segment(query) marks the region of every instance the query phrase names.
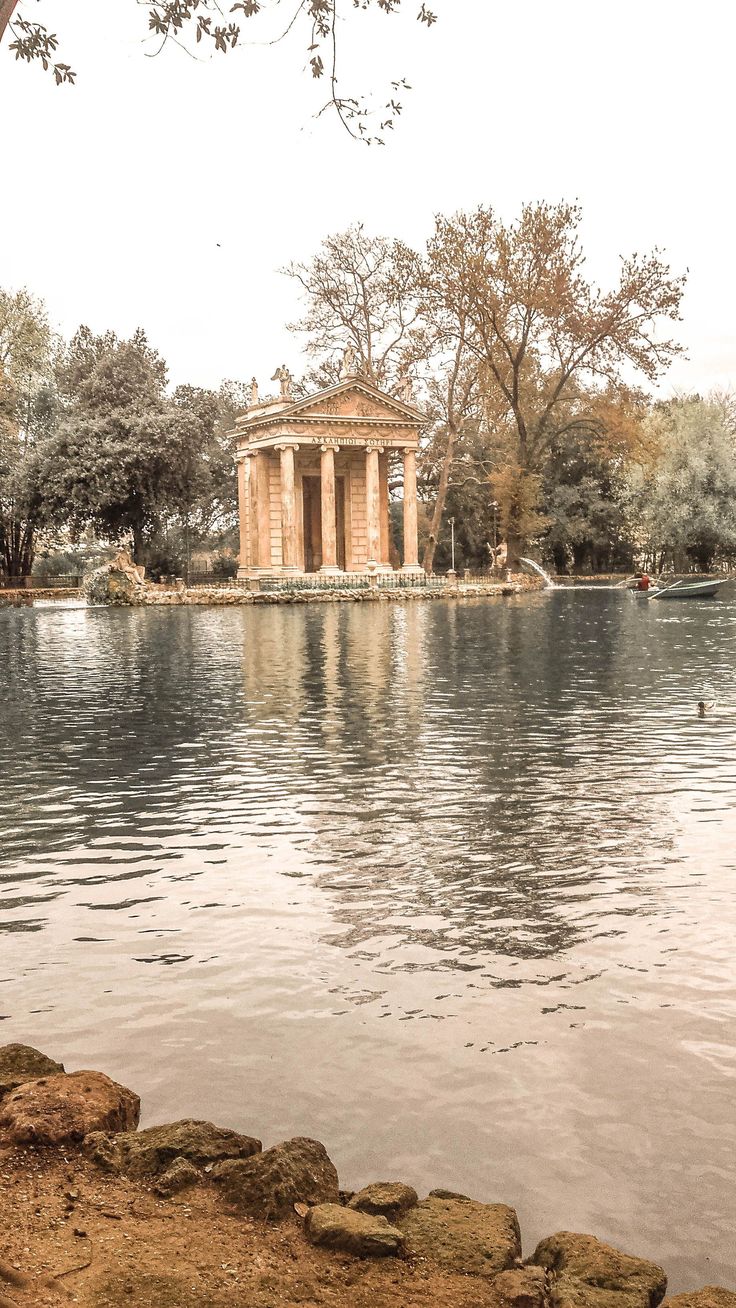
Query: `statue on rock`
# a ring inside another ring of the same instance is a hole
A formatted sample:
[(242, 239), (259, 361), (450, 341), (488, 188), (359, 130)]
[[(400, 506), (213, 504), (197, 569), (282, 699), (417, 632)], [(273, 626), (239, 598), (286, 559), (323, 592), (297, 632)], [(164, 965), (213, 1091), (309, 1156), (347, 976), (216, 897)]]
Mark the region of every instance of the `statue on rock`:
[(258, 383), (256, 377), (254, 376), (251, 381), (250, 392), (250, 402), (251, 406), (256, 406), (259, 402), (259, 392)]
[(145, 568), (135, 564), (129, 553), (122, 550), (108, 563), (90, 573), (84, 582), (84, 586), (87, 602), (91, 604), (124, 605), (135, 605), (145, 602), (146, 584), (144, 580)]

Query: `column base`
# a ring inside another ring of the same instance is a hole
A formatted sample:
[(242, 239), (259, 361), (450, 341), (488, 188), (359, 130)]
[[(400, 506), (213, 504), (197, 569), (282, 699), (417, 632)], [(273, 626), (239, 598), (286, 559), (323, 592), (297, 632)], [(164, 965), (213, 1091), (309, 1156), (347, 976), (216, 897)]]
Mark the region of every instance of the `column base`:
[(319, 570), (320, 575), (343, 575), (345, 570), (336, 565), (322, 565)]
[(386, 563), (377, 563), (369, 559), (365, 565), (365, 570), (370, 573), (379, 574), (393, 573), (394, 570), (390, 564)]
[(401, 568), (400, 571), (405, 574), (412, 574), (417, 575), (424, 574), (425, 570), (420, 564), (408, 564), (404, 563)]

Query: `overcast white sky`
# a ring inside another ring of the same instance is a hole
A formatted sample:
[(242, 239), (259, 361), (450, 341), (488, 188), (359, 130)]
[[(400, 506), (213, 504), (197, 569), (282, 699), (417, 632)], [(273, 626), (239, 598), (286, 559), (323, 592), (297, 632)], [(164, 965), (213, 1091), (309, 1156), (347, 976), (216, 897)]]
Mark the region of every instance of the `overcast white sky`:
[(172, 381), (216, 386), (223, 377), (268, 379), (279, 362), (300, 368), (299, 346), (284, 325), (299, 312), (294, 286), (277, 271), (286, 261), (307, 258), (325, 234), (360, 219), (368, 230), (419, 243), (430, 233), (434, 214), (490, 202), (508, 219), (525, 199), (578, 199), (584, 208), (584, 240), (592, 273), (604, 283), (615, 276), (617, 255), (661, 246), (677, 271), (690, 270), (681, 336), (690, 357), (672, 368), (664, 390), (736, 384), (733, 159), (736, 9), (731, 0), (516, 0), (432, 0), (440, 21), (429, 31), (415, 21), (419, 0), (404, 0), (405, 17), (347, 13), (343, 89), (383, 90), (392, 77), (405, 75), (414, 88), (389, 146), (369, 149), (351, 142), (331, 116), (313, 119), (319, 100), (305, 67), (304, 31), (274, 50), (250, 46), (197, 63), (172, 46), (156, 59), (146, 58), (146, 9), (126, 0), (25, 0), (25, 11), (46, 21), (60, 35), (60, 55), (78, 71), (77, 86), (57, 88), (41, 68), (16, 64), (0, 46), (0, 112), (3, 168), (0, 213), (0, 286), (27, 286), (46, 300), (53, 323), (67, 335), (81, 322), (125, 335), (141, 324), (169, 363)]

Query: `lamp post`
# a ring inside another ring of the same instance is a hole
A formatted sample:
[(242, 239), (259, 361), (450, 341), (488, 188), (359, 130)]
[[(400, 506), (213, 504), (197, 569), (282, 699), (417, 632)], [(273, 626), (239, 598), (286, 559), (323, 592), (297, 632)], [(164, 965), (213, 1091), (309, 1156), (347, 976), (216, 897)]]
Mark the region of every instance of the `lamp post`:
[(455, 538), (454, 527), (455, 521), (454, 516), (448, 519), (451, 529), (451, 569), (454, 574), (455, 571)]
[(494, 499), (490, 506), (493, 512), (493, 540), (494, 560), (495, 558), (495, 553), (497, 546), (497, 517), (498, 503)]

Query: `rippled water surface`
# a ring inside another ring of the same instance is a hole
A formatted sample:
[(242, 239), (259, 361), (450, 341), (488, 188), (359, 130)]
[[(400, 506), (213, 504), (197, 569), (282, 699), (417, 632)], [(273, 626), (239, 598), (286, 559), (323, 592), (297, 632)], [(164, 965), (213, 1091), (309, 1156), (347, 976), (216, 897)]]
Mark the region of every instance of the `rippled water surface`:
[[(123, 611), (42, 608), (0, 611), (0, 1039), (32, 1042), (74, 1066), (101, 1067), (142, 1093), (145, 1123), (183, 1115), (205, 1116), (273, 1141), (298, 1132), (324, 1139), (346, 1187), (393, 1175), (424, 1189), (441, 1185), (517, 1206), (527, 1253), (539, 1237), (561, 1228), (588, 1230), (665, 1263), (675, 1289), (736, 1280), (736, 981), (736, 602), (651, 603), (617, 592), (557, 592), (493, 602)], [(701, 695), (718, 701), (705, 722), (694, 716)]]

